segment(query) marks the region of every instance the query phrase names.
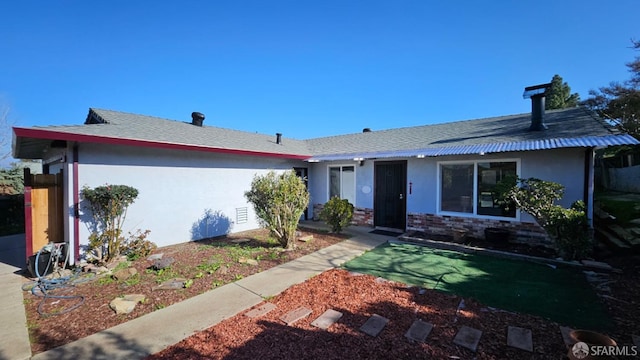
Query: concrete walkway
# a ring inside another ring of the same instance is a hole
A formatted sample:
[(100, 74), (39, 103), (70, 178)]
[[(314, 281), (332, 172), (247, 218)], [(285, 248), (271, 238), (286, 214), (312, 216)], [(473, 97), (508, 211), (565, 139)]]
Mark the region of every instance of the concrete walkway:
[[(160, 351), (198, 332), (216, 324), (262, 302), (264, 297), (276, 295), (290, 287), (324, 271), (339, 266), (345, 262), (387, 241), (390, 237), (368, 233), (373, 229), (367, 227), (350, 227), (345, 230), (352, 238), (289, 262), (197, 296), (60, 347), (35, 355), (32, 359), (37, 360), (52, 359), (110, 359), (141, 359), (149, 355)], [(0, 350), (0, 359), (24, 359), (29, 357), (22, 353), (10, 354), (6, 351), (12, 344), (2, 342)], [(16, 323), (10, 327), (28, 343), (23, 310), (23, 319), (21, 324)], [(310, 227), (323, 225), (318, 223), (304, 222), (303, 226)], [(22, 308), (22, 295), (19, 300), (15, 299), (15, 303)], [(11, 293), (22, 294), (17, 290)]]
[(18, 360), (27, 359), (31, 356), (31, 351), (27, 328), (26, 314), (24, 308), (22, 286), (26, 279), (18, 273), (22, 270), (19, 264), (25, 264), (25, 245), (24, 234), (10, 236), (0, 237), (0, 283), (2, 287), (0, 294), (0, 359), (14, 359)]

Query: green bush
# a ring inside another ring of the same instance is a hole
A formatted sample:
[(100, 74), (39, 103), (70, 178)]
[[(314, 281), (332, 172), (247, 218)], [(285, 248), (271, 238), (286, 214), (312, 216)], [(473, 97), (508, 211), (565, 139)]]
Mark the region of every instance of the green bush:
[(143, 232), (140, 230), (138, 230), (134, 233), (129, 233), (129, 236), (123, 242), (120, 249), (120, 253), (127, 256), (127, 259), (131, 261), (148, 256), (151, 252), (157, 248), (157, 245), (149, 240), (147, 238), (151, 230), (147, 230)]
[(297, 176), (294, 171), (290, 170), (281, 174), (271, 171), (263, 176), (255, 176), (252, 182), (250, 191), (245, 192), (245, 196), (253, 205), (261, 225), (269, 230), (272, 236), (276, 237), (281, 246), (291, 250), (295, 245), (295, 234), (299, 220), (309, 202), (309, 194), (303, 179)]
[(138, 190), (132, 187), (124, 185), (106, 185), (97, 187), (93, 189), (86, 187), (82, 189), (81, 194), (87, 201), (94, 220), (95, 229), (89, 238), (89, 250), (94, 251), (95, 255), (99, 261), (109, 262), (119, 256), (122, 248), (122, 244), (125, 240), (122, 234), (122, 226), (126, 217), (128, 207), (134, 202), (138, 195)]
[(520, 209), (532, 215), (554, 241), (561, 254), (566, 260), (583, 259), (589, 256), (593, 248), (588, 219), (586, 215), (584, 202), (580, 201), (575, 202), (567, 209), (554, 203), (564, 195), (564, 185), (534, 178), (525, 179), (511, 178), (502, 181), (499, 185), (500, 199), (503, 204), (513, 204)]
[(354, 206), (347, 200), (334, 196), (325, 204), (319, 215), (321, 219), (331, 226), (331, 230), (336, 233), (340, 233), (342, 229), (349, 225), (353, 217)]
[(593, 248), (593, 245), (589, 230), (589, 222), (584, 210), (584, 203), (581, 201), (575, 202), (568, 210), (557, 205), (551, 210), (547, 224), (545, 228), (550, 235), (556, 240), (556, 244), (563, 258), (567, 260), (583, 259), (589, 256)]

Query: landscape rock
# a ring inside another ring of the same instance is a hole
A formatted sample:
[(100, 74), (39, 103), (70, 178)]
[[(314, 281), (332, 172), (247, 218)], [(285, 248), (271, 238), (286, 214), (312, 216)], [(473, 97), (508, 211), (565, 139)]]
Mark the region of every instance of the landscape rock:
[(153, 261), (162, 259), (164, 255), (163, 253), (159, 253), (157, 254), (153, 254), (147, 257), (148, 262), (149, 261)]
[(227, 266), (223, 265), (224, 266), (220, 266), (216, 271), (216, 273), (223, 275), (228, 273), (229, 272), (229, 268)]
[(164, 282), (158, 286), (152, 288), (153, 291), (160, 290), (176, 290), (184, 288), (185, 281), (187, 281), (187, 279), (181, 278), (173, 278), (175, 279), (171, 279)]
[(254, 266), (258, 265), (258, 261), (257, 260), (243, 257), (240, 257), (238, 261), (240, 263), (246, 264)]
[(134, 309), (137, 303), (136, 301), (126, 300), (123, 298), (116, 298), (109, 303), (110, 308), (116, 312), (116, 314), (127, 314), (131, 313)]
[(308, 235), (300, 237), (299, 236), (298, 240), (304, 242), (308, 242), (312, 240), (313, 240), (313, 235)]
[(146, 296), (143, 294), (128, 294), (123, 297), (123, 299), (129, 301), (133, 301), (137, 303), (142, 303), (146, 300)]
[(121, 281), (125, 281), (137, 274), (137, 270), (133, 267), (129, 267), (129, 268), (119, 270), (113, 273), (112, 276), (115, 279)]
[(175, 261), (175, 259), (171, 257), (165, 257), (167, 258), (163, 258), (155, 260), (152, 266), (153, 270), (159, 270), (167, 268), (171, 266)]

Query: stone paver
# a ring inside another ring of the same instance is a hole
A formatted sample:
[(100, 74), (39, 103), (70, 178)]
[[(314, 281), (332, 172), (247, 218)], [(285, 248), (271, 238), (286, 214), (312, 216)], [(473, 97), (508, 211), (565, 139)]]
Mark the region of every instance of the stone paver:
[(304, 307), (300, 307), (296, 309), (291, 311), (280, 318), (280, 319), (288, 325), (291, 325), (301, 319), (306, 317), (312, 313), (312, 310), (308, 308)]
[(572, 328), (560, 326), (559, 328), (564, 342), (566, 347), (568, 348), (572, 346), (575, 342), (570, 336), (570, 332), (574, 330)]
[(370, 336), (375, 337), (380, 333), (389, 321), (390, 320), (374, 313), (360, 328), (360, 332), (361, 331)]
[(336, 322), (343, 316), (343, 313), (332, 309), (328, 309), (320, 316), (313, 321), (311, 325), (319, 328), (325, 330), (327, 329)]
[(507, 341), (507, 345), (516, 348), (531, 352), (533, 351), (532, 333), (531, 330), (523, 328), (512, 326), (508, 327)]
[(250, 318), (254, 318), (262, 316), (266, 314), (276, 308), (276, 305), (272, 303), (267, 302), (254, 309), (251, 310), (245, 313), (245, 317), (246, 316)]
[(464, 347), (471, 350), (475, 352), (477, 348), (479, 342), (482, 335), (482, 331), (466, 326), (462, 326), (456, 335), (453, 341), (454, 344)]
[(409, 329), (405, 334), (405, 337), (411, 340), (415, 341), (424, 342), (433, 328), (433, 324), (425, 322), (417, 318), (413, 323)]

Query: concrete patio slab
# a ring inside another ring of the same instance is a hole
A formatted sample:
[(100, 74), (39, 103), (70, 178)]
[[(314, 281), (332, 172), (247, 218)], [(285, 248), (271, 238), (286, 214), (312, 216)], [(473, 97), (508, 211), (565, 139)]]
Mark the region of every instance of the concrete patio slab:
[(319, 328), (325, 330), (327, 329), (336, 322), (343, 316), (343, 313), (332, 309), (328, 309), (320, 316), (313, 321), (311, 325)]
[(300, 307), (296, 309), (289, 312), (280, 318), (283, 322), (285, 322), (289, 326), (302, 319), (308, 316), (312, 313), (312, 310), (306, 307)]
[(276, 305), (268, 302), (263, 304), (258, 307), (251, 310), (245, 313), (244, 315), (250, 318), (254, 318), (266, 315), (268, 313), (276, 308)]
[(427, 337), (433, 328), (433, 324), (425, 322), (417, 318), (413, 323), (409, 329), (405, 334), (405, 337), (411, 340), (421, 342), (425, 342)]
[(531, 330), (523, 328), (513, 326), (509, 326), (507, 336), (507, 345), (512, 347), (531, 352), (533, 351), (532, 333)]
[(471, 350), (475, 352), (479, 343), (482, 333), (480, 330), (466, 326), (462, 326), (456, 335), (453, 341), (454, 344), (464, 347)]
[(360, 328), (360, 332), (361, 331), (370, 336), (375, 337), (381, 332), (389, 321), (390, 320), (374, 313)]

